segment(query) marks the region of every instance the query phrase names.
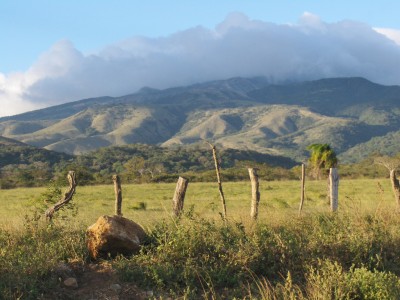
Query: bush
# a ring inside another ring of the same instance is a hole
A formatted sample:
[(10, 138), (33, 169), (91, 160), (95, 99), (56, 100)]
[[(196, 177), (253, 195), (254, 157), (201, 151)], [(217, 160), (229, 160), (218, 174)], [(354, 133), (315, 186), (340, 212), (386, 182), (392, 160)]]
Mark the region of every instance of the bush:
[(247, 260), (246, 255), (241, 250), (241, 245), (245, 243), (246, 235), (241, 226), (220, 226), (211, 221), (194, 218), (177, 221), (177, 223), (159, 223), (151, 233), (152, 244), (144, 249), (142, 253), (129, 259), (121, 258), (114, 263), (123, 279), (137, 282), (143, 286), (157, 289), (174, 291), (173, 296), (184, 294), (188, 296), (200, 293), (205, 289), (209, 291), (212, 286), (216, 289), (222, 288), (229, 288), (233, 291), (241, 288), (240, 284), (244, 284), (249, 275), (244, 269)]
[(400, 299), (400, 281), (397, 276), (389, 272), (371, 271), (364, 267), (360, 268), (353, 267), (347, 272), (336, 262), (328, 260), (319, 261), (317, 268), (311, 268), (307, 281), (307, 294), (310, 299), (372, 299)]
[[(150, 233), (151, 241), (139, 255), (129, 258), (119, 258), (113, 264), (124, 280), (133, 281), (144, 288), (149, 288), (178, 297), (198, 298), (213, 295), (223, 298), (241, 298), (250, 296), (263, 299), (373, 299), (378, 296), (382, 299), (395, 299), (400, 286), (396, 276), (400, 274), (399, 270), (400, 262), (396, 255), (400, 242), (397, 227), (399, 222), (396, 214), (383, 216), (335, 214), (320, 214), (306, 218), (289, 218), (276, 224), (258, 224), (246, 228), (242, 223), (231, 221), (226, 223), (200, 219), (192, 210), (183, 217), (173, 222), (158, 223)], [(285, 278), (281, 274), (289, 274)], [(363, 297), (357, 298), (357, 294)]]
[(23, 233), (0, 231), (0, 299), (37, 299), (46, 291), (58, 284), (58, 278), (54, 276), (52, 272), (59, 263), (63, 261), (67, 262), (71, 260), (84, 261), (87, 256), (85, 244), (85, 236), (83, 231), (73, 231), (55, 224), (48, 226), (42, 223), (36, 218), (31, 219), (29, 217), (26, 221), (26, 226)]

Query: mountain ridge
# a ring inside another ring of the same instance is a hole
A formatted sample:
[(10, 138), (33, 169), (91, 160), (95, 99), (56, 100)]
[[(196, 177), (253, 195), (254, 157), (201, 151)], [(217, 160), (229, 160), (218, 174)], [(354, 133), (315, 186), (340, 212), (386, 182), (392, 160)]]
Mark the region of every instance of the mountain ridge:
[[(160, 90), (145, 87), (135, 93), (119, 97), (103, 97), (86, 99), (9, 117), (0, 118), (0, 135), (32, 145), (66, 153), (80, 154), (106, 146), (139, 143), (157, 144), (167, 146), (202, 143), (206, 139), (227, 148), (256, 150), (263, 153), (281, 155), (300, 161), (307, 155), (306, 146), (312, 143), (330, 143), (343, 160), (360, 159), (379, 150), (373, 147), (371, 140), (379, 138), (387, 141), (374, 144), (379, 145), (391, 144), (391, 136), (400, 130), (400, 86), (383, 86), (358, 77), (352, 78), (335, 78), (280, 84), (270, 84), (267, 79), (261, 77), (247, 78), (234, 78)], [(359, 144), (369, 145), (367, 153), (361, 155), (353, 153), (360, 151)], [(396, 149), (394, 144), (388, 148)]]

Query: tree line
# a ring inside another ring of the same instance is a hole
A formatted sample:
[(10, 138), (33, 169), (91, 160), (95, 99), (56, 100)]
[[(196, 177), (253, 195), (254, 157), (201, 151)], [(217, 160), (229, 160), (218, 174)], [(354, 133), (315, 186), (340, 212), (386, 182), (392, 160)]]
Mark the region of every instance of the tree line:
[[(64, 182), (68, 170), (75, 170), (79, 185), (110, 183), (110, 179), (113, 174), (119, 174), (125, 183), (170, 182), (175, 182), (179, 174), (193, 181), (213, 181), (215, 176), (212, 154), (207, 146), (165, 148), (153, 145), (133, 144), (134, 145), (106, 147), (83, 155), (73, 156), (32, 147), (12, 146), (0, 146), (0, 189), (20, 187), (47, 186), (49, 181)], [(257, 168), (261, 180), (275, 180), (298, 179), (301, 173), (300, 164), (283, 157), (279, 157), (248, 150), (226, 149), (218, 148), (221, 168), (221, 174), (226, 181), (248, 180), (247, 167)], [(386, 169), (373, 164), (375, 158), (371, 157), (359, 163), (349, 165), (339, 164), (341, 177), (353, 178), (366, 177), (370, 178), (387, 176)], [(316, 144), (309, 147), (310, 155), (310, 165), (322, 152), (327, 158), (334, 153), (331, 148), (326, 154), (326, 144)], [(308, 175), (314, 177), (320, 177), (315, 168), (311, 168)], [(322, 169), (329, 164), (321, 164)]]

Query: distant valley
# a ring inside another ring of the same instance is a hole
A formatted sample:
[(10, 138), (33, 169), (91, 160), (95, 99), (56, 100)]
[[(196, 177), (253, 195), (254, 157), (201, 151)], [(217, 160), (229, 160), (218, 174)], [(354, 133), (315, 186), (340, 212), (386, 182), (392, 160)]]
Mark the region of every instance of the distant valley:
[(230, 79), (162, 90), (144, 88), (135, 94), (119, 97), (105, 97), (82, 100), (9, 117), (0, 118), (0, 136), (12, 139), (34, 146), (69, 154), (80, 154), (107, 146), (139, 143), (159, 145), (169, 147), (202, 144), (207, 140), (225, 148), (256, 151), (267, 154), (287, 157), (299, 161), (304, 160), (307, 155), (306, 147), (313, 143), (330, 143), (342, 161), (349, 162), (359, 161), (376, 152), (384, 154), (394, 154), (400, 151), (398, 146), (400, 141), (400, 86), (381, 86), (361, 78), (337, 78), (297, 83), (271, 84), (264, 78), (233, 78)]

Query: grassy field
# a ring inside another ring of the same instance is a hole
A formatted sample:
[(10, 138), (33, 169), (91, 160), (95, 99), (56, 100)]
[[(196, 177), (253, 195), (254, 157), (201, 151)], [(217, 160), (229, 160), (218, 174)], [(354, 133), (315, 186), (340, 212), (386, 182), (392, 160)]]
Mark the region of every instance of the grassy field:
[[(176, 184), (162, 183), (154, 184), (122, 185), (123, 207), (123, 216), (136, 221), (146, 227), (159, 220), (171, 217), (172, 199)], [(357, 213), (364, 211), (370, 212), (380, 208), (394, 209), (395, 205), (388, 179), (359, 179), (355, 180), (341, 180), (339, 188), (339, 211), (353, 211)], [(276, 181), (264, 182), (260, 181), (260, 192), (261, 196), (259, 212), (259, 219), (271, 223), (271, 217), (283, 218), (287, 215), (297, 215), (300, 198), (300, 181)], [(95, 222), (98, 217), (105, 214), (112, 215), (114, 211), (114, 192), (112, 184), (102, 186), (78, 186), (73, 201), (78, 209), (78, 214), (74, 220), (76, 224), (87, 226)], [(20, 227), (24, 219), (24, 215), (32, 211), (32, 202), (45, 191), (45, 188), (20, 188), (8, 190), (0, 190), (0, 228)], [(185, 201), (185, 209), (193, 208), (194, 212), (205, 218), (219, 218), (219, 214), (222, 210), (218, 189), (216, 183), (189, 183)], [(249, 182), (225, 182), (223, 187), (227, 203), (227, 214), (230, 219), (243, 222), (249, 221), (251, 190)], [(306, 214), (329, 211), (329, 205), (326, 199), (326, 181), (308, 181), (306, 185), (306, 198), (302, 213)]]
[[(96, 262), (95, 268), (88, 257), (85, 242), (85, 228), (96, 221), (101, 214), (114, 214), (114, 194), (112, 185), (78, 187), (73, 201), (77, 207), (78, 214), (64, 221), (59, 219), (51, 226), (35, 219), (32, 204), (46, 189), (39, 188), (0, 190), (0, 299), (93, 299), (93, 294), (99, 299), (110, 299), (110, 284), (117, 282), (122, 286), (118, 299), (369, 299), (400, 299), (400, 230), (400, 223), (388, 179), (341, 180), (339, 190), (339, 211), (335, 214), (330, 213), (326, 197), (326, 181), (308, 181), (306, 185), (306, 199), (302, 216), (298, 216), (300, 193), (300, 181), (260, 182), (261, 195), (259, 220), (256, 224), (250, 218), (250, 182), (227, 182), (223, 184), (227, 205), (228, 222), (224, 225), (219, 214), (221, 210), (218, 189), (216, 183), (190, 183), (186, 195), (184, 216), (179, 220), (171, 219), (172, 201), (175, 184), (122, 185), (124, 216), (143, 225), (150, 238), (140, 254), (128, 258), (118, 257), (107, 262), (107, 278), (114, 278), (112, 282), (101, 277), (104, 270), (97, 272), (105, 262)], [(64, 289), (56, 270), (61, 262), (75, 269), (81, 287), (75, 290)], [(96, 276), (96, 281), (87, 280), (91, 276)], [(90, 282), (96, 282), (90, 290)]]

